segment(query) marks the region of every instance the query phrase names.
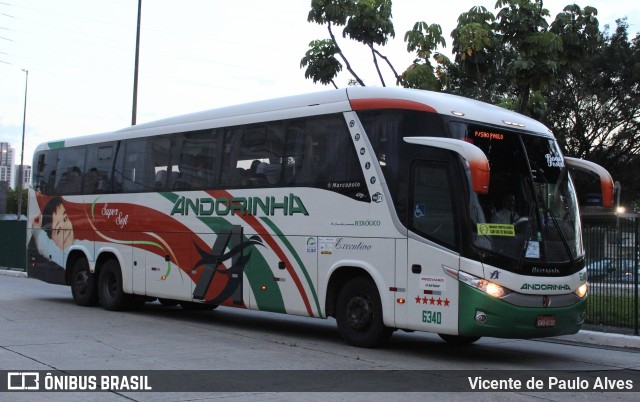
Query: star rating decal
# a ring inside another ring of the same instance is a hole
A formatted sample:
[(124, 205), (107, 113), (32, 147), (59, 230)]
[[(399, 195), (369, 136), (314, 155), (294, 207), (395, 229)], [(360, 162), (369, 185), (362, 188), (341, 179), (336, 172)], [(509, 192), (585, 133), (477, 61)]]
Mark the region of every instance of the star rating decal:
[(425, 296), (422, 296), (422, 298), (420, 295), (416, 296), (414, 300), (415, 300), (416, 304), (433, 305), (441, 306), (445, 307), (449, 307), (449, 306), (451, 302), (448, 298), (443, 299), (439, 296), (437, 299), (432, 296), (429, 298)]

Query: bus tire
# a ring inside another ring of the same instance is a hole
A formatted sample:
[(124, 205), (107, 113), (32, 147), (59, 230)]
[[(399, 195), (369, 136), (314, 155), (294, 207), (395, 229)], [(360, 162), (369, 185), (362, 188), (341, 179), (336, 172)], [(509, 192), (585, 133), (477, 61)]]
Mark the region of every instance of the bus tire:
[(98, 282), (99, 296), (100, 302), (103, 308), (110, 311), (120, 311), (125, 310), (131, 307), (132, 296), (124, 292), (122, 284), (122, 275), (119, 263), (115, 260), (112, 259), (105, 262), (100, 271)]
[(90, 272), (88, 261), (84, 258), (80, 258), (73, 264), (71, 275), (71, 291), (74, 302), (79, 306), (93, 306), (97, 304), (99, 298), (98, 293), (97, 280), (96, 276)]
[(451, 334), (438, 334), (441, 338), (449, 344), (456, 346), (462, 346), (469, 345), (475, 342), (482, 337), (476, 336), (450, 335)]
[(368, 348), (378, 347), (384, 344), (392, 334), (393, 329), (385, 326), (383, 322), (382, 307), (378, 290), (375, 284), (371, 279), (364, 277), (355, 277), (347, 282), (340, 291), (337, 301), (336, 319), (339, 331), (343, 339), (349, 344), (353, 346)]

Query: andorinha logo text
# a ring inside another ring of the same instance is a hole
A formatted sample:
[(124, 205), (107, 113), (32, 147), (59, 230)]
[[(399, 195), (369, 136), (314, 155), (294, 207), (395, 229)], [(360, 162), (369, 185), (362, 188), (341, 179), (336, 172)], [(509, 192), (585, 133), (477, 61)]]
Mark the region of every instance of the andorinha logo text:
[(570, 291), (571, 289), (569, 285), (565, 284), (530, 284), (526, 283), (522, 285), (521, 290), (563, 290)]
[(286, 216), (297, 214), (310, 215), (299, 196), (291, 194), (278, 199), (274, 196), (262, 197), (253, 197), (213, 198), (208, 197), (198, 198), (188, 198), (184, 196), (177, 199), (170, 214), (173, 215), (177, 214), (185, 216), (191, 214), (198, 216), (210, 216), (215, 215), (219, 216), (236, 215), (261, 215), (272, 216), (280, 213)]

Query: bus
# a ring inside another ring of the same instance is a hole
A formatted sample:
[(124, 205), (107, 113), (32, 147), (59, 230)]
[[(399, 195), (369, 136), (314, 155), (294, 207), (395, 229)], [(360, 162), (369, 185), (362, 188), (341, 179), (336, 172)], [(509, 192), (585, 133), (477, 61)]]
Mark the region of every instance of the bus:
[(375, 347), (384, 344), (396, 329), (434, 332), (453, 344), (470, 344), (481, 337), (532, 338), (576, 333), (584, 322), (588, 286), (578, 202), (569, 167), (589, 172), (599, 177), (605, 207), (613, 203), (613, 182), (606, 170), (590, 162), (563, 156), (551, 131), (541, 123), (504, 109), (453, 95), (408, 89), (352, 87), (204, 111), (133, 126), (118, 131), (40, 144), (34, 153), (27, 240), (28, 276), (48, 282), (70, 286), (73, 299), (80, 306), (102, 305), (106, 310), (125, 310), (153, 300), (191, 310), (209, 310), (222, 306), (323, 318), (335, 317), (341, 337), (352, 346)]

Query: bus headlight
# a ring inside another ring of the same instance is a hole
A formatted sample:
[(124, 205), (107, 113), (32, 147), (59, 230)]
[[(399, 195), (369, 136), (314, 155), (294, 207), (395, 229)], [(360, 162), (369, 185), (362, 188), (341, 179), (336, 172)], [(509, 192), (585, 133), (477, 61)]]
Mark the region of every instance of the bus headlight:
[(495, 298), (501, 298), (512, 292), (510, 290), (490, 281), (473, 276), (463, 272), (459, 272), (458, 277), (460, 280), (468, 285), (480, 290)]
[(583, 298), (587, 295), (588, 285), (586, 282), (581, 286), (574, 292), (578, 297), (582, 299)]
[(488, 294), (496, 298), (500, 298), (506, 295), (507, 294), (507, 290), (503, 287), (497, 284), (491, 282), (485, 281), (485, 288), (481, 290), (483, 290)]

